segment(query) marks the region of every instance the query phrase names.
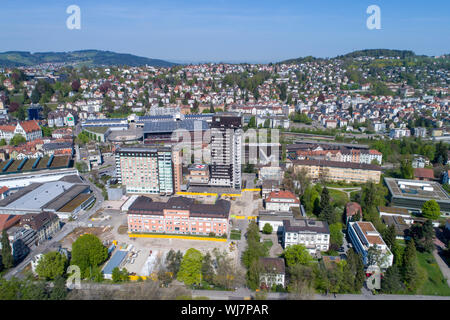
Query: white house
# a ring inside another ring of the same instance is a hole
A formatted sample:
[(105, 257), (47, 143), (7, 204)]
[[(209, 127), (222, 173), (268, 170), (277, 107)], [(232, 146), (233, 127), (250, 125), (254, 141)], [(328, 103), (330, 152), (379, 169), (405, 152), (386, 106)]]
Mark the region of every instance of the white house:
[(300, 201), (292, 192), (288, 191), (272, 191), (269, 195), (265, 201), (266, 205), (266, 210), (271, 211), (291, 211), (293, 207), (300, 208)]

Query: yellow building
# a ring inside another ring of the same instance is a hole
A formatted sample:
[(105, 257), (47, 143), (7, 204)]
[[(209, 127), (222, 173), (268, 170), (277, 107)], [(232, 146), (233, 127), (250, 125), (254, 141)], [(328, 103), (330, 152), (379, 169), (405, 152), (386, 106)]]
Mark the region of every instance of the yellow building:
[(377, 183), (379, 183), (381, 175), (381, 167), (376, 165), (345, 162), (340, 162), (321, 160), (295, 160), (293, 163), (294, 170), (296, 174), (300, 172), (302, 168), (306, 169), (310, 178), (314, 180), (325, 179), (323, 180), (338, 181), (343, 181), (347, 183), (364, 183), (370, 181)]

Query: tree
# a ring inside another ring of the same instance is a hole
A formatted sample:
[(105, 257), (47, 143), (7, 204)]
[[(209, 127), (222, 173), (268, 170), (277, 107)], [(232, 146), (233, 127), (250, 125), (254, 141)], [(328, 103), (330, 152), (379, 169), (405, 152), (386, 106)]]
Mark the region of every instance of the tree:
[(2, 233), (2, 241), (1, 239), (2, 249), (1, 251), (2, 255), (2, 262), (5, 269), (8, 269), (14, 266), (14, 259), (12, 253), (11, 247), (7, 233), (5, 229), (4, 229)]
[(388, 247), (392, 251), (396, 243), (396, 233), (394, 224), (392, 224), (386, 229), (383, 235), (383, 239)]
[(363, 261), (361, 254), (356, 253), (353, 248), (352, 248), (347, 251), (347, 258), (346, 263), (343, 269), (344, 277), (343, 281), (350, 292), (359, 293), (363, 285), (366, 278), (364, 270), (364, 266)]
[(403, 280), (406, 288), (411, 292), (415, 290), (418, 286), (418, 276), (419, 278), (418, 264), (416, 256), (416, 249), (415, 244), (413, 239), (408, 241), (405, 251), (403, 259)]
[(214, 270), (212, 264), (212, 258), (210, 253), (208, 251), (207, 254), (203, 257), (202, 266), (202, 272), (203, 280), (208, 281), (206, 282), (211, 283), (213, 279), (214, 275)]
[(58, 277), (57, 277), (53, 283), (54, 285), (50, 295), (50, 300), (63, 300), (67, 297), (67, 293), (66, 282), (64, 278), (60, 276)]
[(405, 179), (413, 179), (414, 177), (414, 170), (410, 161), (401, 160), (400, 169), (401, 177)]
[(183, 258), (183, 255), (179, 249), (176, 253), (172, 248), (168, 253), (166, 258), (166, 262), (168, 271), (172, 273), (174, 278), (176, 278), (179, 270), (180, 268), (181, 262)]
[(112, 279), (113, 283), (117, 283), (122, 281), (122, 274), (119, 268), (120, 267), (115, 267), (112, 271)]
[(78, 92), (80, 88), (80, 81), (78, 80), (74, 80), (71, 84), (71, 86), (72, 90)]
[(108, 254), (107, 249), (97, 237), (91, 234), (84, 234), (75, 241), (72, 246), (72, 255), (71, 264), (76, 265), (80, 268), (82, 277), (85, 278), (94, 276), (98, 278), (100, 276), (95, 268), (96, 268), (107, 259)]
[(287, 287), (288, 291), (296, 297), (298, 298), (302, 298), (311, 294), (314, 293), (313, 285), (315, 277), (312, 266), (297, 264), (288, 267), (289, 281)]
[(0, 140), (0, 146), (4, 146), (8, 144), (7, 143), (5, 139), (4, 138)]
[(201, 270), (202, 272), (202, 256), (201, 252), (193, 248), (187, 250), (187, 251), (183, 257), (177, 277), (178, 280), (183, 282), (187, 285), (200, 284), (202, 275)]
[(400, 272), (398, 266), (394, 265), (393, 265), (387, 269), (381, 281), (381, 292), (388, 294), (392, 294), (399, 293), (403, 288), (402, 280)]
[(337, 250), (343, 244), (343, 240), (342, 225), (341, 223), (334, 223), (330, 225), (329, 224), (330, 236), (330, 249), (335, 250)]
[(367, 257), (368, 265), (370, 266), (375, 265), (381, 268), (384, 265), (386, 257), (376, 243), (374, 246), (370, 246), (368, 250)]
[(13, 137), (10, 141), (10, 145), (15, 146), (17, 146), (26, 142), (26, 138), (19, 134), (17, 134), (13, 136)]
[(433, 226), (431, 220), (427, 220), (424, 224), (415, 224), (411, 227), (410, 231), (410, 235), (416, 245), (416, 249), (422, 252), (432, 252), (434, 248), (434, 244), (433, 240), (434, 236), (434, 231)]
[(432, 199), (425, 202), (422, 207), (422, 215), (423, 217), (428, 219), (435, 220), (439, 218), (441, 214), (440, 211), (440, 207), (436, 200)]
[(214, 279), (213, 280), (214, 284), (218, 286), (223, 288), (228, 289), (234, 288), (236, 283), (240, 281), (240, 277), (235, 268), (233, 259), (225, 254), (227, 253), (223, 251), (223, 254), (219, 254), (217, 249), (215, 252), (217, 267), (217, 271), (214, 275)]
[(301, 244), (298, 244), (290, 246), (284, 250), (283, 255), (286, 261), (287, 267), (291, 266), (295, 264), (308, 265), (312, 262), (312, 258), (305, 246)]
[(55, 280), (56, 278), (64, 275), (67, 263), (67, 259), (65, 255), (55, 251), (47, 253), (43, 255), (41, 259), (40, 259), (36, 268), (36, 272), (42, 280)]
[(263, 233), (267, 234), (271, 234), (273, 231), (273, 229), (272, 225), (271, 225), (268, 223), (266, 223), (263, 228)]
[(41, 98), (41, 94), (37, 89), (36, 87), (35, 89), (33, 89), (32, 93), (30, 99), (31, 97), (31, 102), (34, 104), (39, 103), (39, 102)]

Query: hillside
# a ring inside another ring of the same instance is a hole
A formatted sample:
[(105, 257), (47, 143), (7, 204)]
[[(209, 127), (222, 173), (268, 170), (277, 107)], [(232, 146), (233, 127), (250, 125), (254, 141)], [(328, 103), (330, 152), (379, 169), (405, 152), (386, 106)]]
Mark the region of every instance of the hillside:
[(120, 65), (135, 66), (148, 65), (158, 67), (169, 67), (177, 64), (162, 60), (136, 56), (131, 54), (125, 54), (108, 51), (92, 50), (81, 50), (83, 51), (63, 52), (41, 52), (33, 53), (21, 51), (11, 51), (0, 53), (0, 66), (5, 67), (31, 66), (43, 63), (53, 63), (60, 62), (82, 64), (90, 66), (111, 65)]
[[(335, 57), (335, 59), (339, 59), (354, 58), (366, 56), (371, 57), (378, 57), (382, 56), (387, 57), (399, 57), (402, 59), (410, 57), (418, 57), (413, 51), (405, 50), (378, 49), (366, 49), (364, 50), (359, 50)], [(301, 63), (317, 61), (322, 60), (319, 58), (309, 56), (307, 57), (303, 57), (292, 59), (290, 59), (279, 62), (279, 64), (301, 64)]]

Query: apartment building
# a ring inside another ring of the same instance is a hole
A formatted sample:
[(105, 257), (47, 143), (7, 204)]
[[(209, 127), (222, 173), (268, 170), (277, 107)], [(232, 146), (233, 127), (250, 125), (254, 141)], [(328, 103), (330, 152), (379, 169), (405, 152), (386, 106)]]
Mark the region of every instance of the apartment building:
[(224, 114), (217, 116), (213, 116), (211, 127), (211, 147), (210, 185), (215, 186), (223, 186), (241, 189), (241, 171), (242, 121), (242, 117), (228, 114)]
[(288, 191), (272, 191), (269, 195), (265, 201), (266, 206), (266, 210), (271, 211), (291, 211), (293, 207), (300, 208), (300, 201), (292, 192)]
[(296, 174), (299, 173), (302, 168), (306, 169), (310, 178), (314, 180), (324, 179), (331, 181), (343, 181), (347, 183), (355, 182), (358, 183), (364, 183), (370, 181), (377, 183), (379, 183), (381, 175), (381, 167), (376, 165), (347, 162), (341, 162), (321, 160), (294, 160), (292, 162)]
[(128, 229), (130, 232), (153, 233), (190, 234), (206, 235), (213, 233), (220, 236), (228, 232), (230, 206), (230, 202), (222, 199), (217, 200), (215, 204), (198, 204), (192, 199), (181, 197), (172, 197), (166, 202), (155, 202), (150, 198), (143, 196), (139, 196), (128, 209), (127, 215), (128, 223)]
[(24, 137), (27, 141), (31, 141), (42, 138), (42, 131), (38, 123), (34, 120), (20, 122), (15, 125), (0, 125), (0, 139), (5, 139), (8, 143), (16, 135), (20, 135)]
[(381, 251), (382, 255), (381, 261), (379, 261), (381, 268), (385, 269), (391, 266), (393, 262), (393, 256), (389, 249), (383, 240), (381, 236), (377, 231), (371, 222), (361, 221), (355, 222), (348, 222), (348, 234), (355, 250), (362, 255), (364, 265), (368, 268), (372, 265), (369, 260), (369, 248), (376, 246), (377, 249)]
[(206, 164), (194, 164), (188, 167), (188, 169), (189, 175), (188, 173), (187, 179), (189, 183), (189, 185), (199, 185), (203, 186), (209, 184), (209, 166)]
[(273, 285), (277, 286), (278, 285), (285, 286), (285, 263), (283, 258), (278, 258), (261, 257), (259, 260), (262, 270), (260, 274), (260, 285), (261, 287), (270, 289)]
[(174, 193), (174, 172), (177, 171), (177, 184), (181, 176), (179, 167), (181, 164), (180, 159), (176, 160), (176, 171), (172, 164), (173, 157), (172, 149), (168, 147), (153, 146), (149, 147), (122, 147), (116, 150), (116, 170), (118, 182), (126, 187), (126, 192), (131, 193), (171, 194)]
[(305, 246), (311, 255), (317, 255), (322, 251), (326, 251), (329, 249), (330, 233), (327, 222), (308, 219), (292, 219), (283, 221), (283, 234), (282, 238), (284, 249), (292, 245), (301, 244)]

